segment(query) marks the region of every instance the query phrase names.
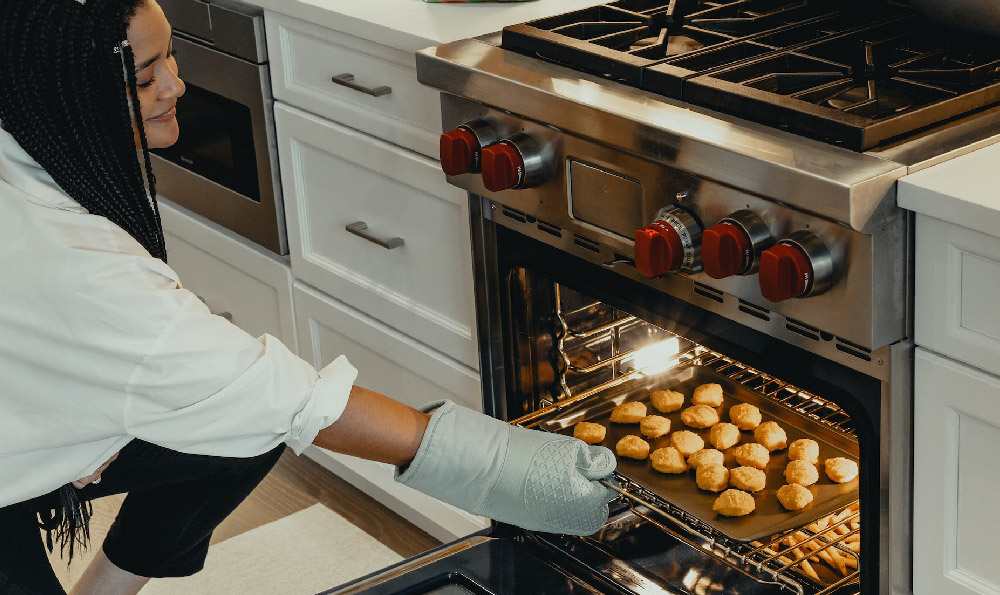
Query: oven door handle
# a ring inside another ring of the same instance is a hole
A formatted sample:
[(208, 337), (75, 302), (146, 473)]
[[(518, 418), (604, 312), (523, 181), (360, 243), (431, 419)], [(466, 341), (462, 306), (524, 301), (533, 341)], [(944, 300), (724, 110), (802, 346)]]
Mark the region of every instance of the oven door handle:
[(365, 230), (369, 229), (365, 221), (358, 221), (353, 223), (346, 225), (345, 229), (349, 232), (371, 242), (388, 249), (393, 249), (404, 245), (404, 238), (395, 237), (384, 240), (373, 235)]
[(332, 77), (332, 82), (366, 94), (375, 97), (380, 97), (391, 93), (391, 87), (386, 86), (368, 87), (353, 82), (355, 78), (353, 74), (349, 73), (343, 73)]

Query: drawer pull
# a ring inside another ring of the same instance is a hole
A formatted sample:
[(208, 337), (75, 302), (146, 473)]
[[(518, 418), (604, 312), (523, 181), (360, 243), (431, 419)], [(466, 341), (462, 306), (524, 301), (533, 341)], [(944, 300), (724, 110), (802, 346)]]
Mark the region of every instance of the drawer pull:
[(366, 87), (353, 82), (355, 78), (353, 74), (349, 73), (344, 73), (332, 77), (332, 82), (366, 94), (375, 97), (387, 95), (391, 93), (391, 88), (387, 86), (370, 87)]
[(232, 322), (233, 317), (231, 313), (227, 311), (219, 312), (213, 310), (201, 296), (196, 295), (197, 299), (201, 301), (208, 307), (211, 314), (219, 316), (225, 319), (230, 322)]
[(376, 237), (367, 232), (368, 227), (366, 223), (361, 221), (349, 224), (345, 227), (346, 231), (358, 236), (387, 249), (393, 249), (402, 246), (404, 242), (403, 238), (396, 237), (385, 240)]

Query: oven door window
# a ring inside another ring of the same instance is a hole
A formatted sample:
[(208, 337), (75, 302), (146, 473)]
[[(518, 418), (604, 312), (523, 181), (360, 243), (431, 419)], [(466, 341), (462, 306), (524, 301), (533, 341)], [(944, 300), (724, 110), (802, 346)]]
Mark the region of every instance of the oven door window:
[(189, 84), (186, 93), (178, 100), (177, 113), (180, 134), (178, 142), (166, 149), (155, 149), (154, 153), (184, 168), (232, 190), (256, 202), (260, 202), (258, 167), (254, 146), (253, 129), (250, 109), (245, 105)]

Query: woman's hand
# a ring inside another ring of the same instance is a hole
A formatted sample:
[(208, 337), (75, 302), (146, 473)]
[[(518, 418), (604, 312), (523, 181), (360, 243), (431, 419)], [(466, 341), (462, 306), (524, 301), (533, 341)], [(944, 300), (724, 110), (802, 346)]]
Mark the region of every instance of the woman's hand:
[(92, 474), (72, 482), (72, 484), (75, 488), (79, 489), (89, 484), (94, 484), (99, 483), (101, 479), (101, 475), (114, 460), (118, 457), (118, 453), (116, 453), (104, 463)]

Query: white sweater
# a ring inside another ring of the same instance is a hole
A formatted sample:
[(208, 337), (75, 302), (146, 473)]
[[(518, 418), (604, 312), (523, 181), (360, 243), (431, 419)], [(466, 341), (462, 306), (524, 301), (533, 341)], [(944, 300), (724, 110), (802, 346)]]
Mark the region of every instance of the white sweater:
[(65, 194), (8, 133), (0, 129), (0, 507), (38, 496), (89, 474), (134, 438), (186, 453), (246, 457), (263, 453), (285, 441), (297, 454), (312, 442), (319, 430), (340, 418), (357, 372), (342, 356), (319, 372), (268, 334), (256, 339), (222, 318), (211, 314), (200, 300), (182, 287), (174, 270), (148, 253), (132, 236), (105, 218), (92, 215)]

